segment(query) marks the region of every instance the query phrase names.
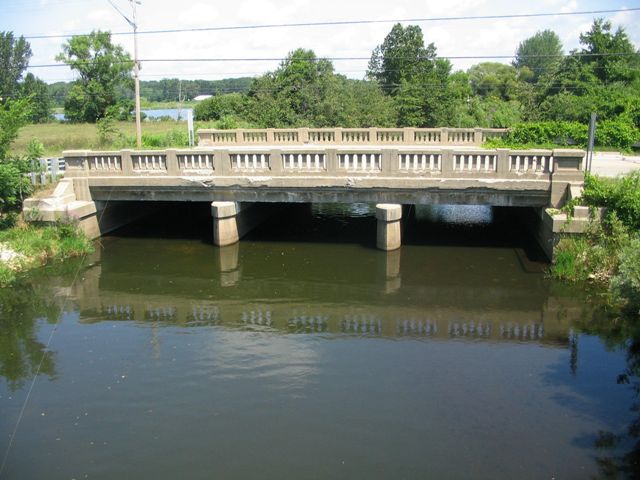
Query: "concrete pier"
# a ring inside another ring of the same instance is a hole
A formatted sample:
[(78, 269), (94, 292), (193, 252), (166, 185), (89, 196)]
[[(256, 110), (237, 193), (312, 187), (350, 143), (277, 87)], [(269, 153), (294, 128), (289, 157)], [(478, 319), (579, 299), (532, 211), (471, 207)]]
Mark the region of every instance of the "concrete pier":
[(401, 231), (402, 205), (398, 204), (376, 204), (377, 231), (377, 248), (387, 251), (399, 249), (401, 246)]
[(218, 246), (225, 246), (234, 244), (239, 241), (241, 236), (238, 223), (238, 215), (241, 210), (240, 203), (225, 201), (211, 203), (211, 209), (213, 220), (213, 230), (214, 244)]

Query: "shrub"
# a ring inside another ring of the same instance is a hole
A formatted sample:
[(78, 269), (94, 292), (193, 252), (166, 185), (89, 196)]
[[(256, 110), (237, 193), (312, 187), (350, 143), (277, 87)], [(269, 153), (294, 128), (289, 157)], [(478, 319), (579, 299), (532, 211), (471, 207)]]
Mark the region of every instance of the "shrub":
[(619, 264), (618, 271), (611, 280), (611, 289), (615, 296), (622, 299), (626, 302), (628, 308), (636, 313), (640, 313), (640, 238), (637, 234), (632, 240), (622, 247), (618, 255), (618, 260)]
[(586, 176), (583, 198), (588, 205), (598, 207), (607, 207), (609, 211), (614, 213), (627, 228), (634, 230), (640, 230), (640, 171), (635, 171), (627, 175), (613, 180), (590, 175)]
[(219, 120), (226, 116), (237, 116), (242, 117), (246, 109), (246, 97), (239, 93), (232, 93), (212, 97), (202, 101), (195, 106), (194, 111), (194, 115), (195, 119), (200, 121), (207, 120)]

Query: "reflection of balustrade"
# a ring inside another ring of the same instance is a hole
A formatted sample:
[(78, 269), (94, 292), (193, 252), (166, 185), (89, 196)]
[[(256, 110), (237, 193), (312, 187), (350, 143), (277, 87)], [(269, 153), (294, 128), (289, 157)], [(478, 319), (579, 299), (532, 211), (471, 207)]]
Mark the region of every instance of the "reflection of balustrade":
[(203, 306), (193, 305), (191, 311), (187, 315), (187, 324), (192, 326), (207, 325), (218, 324), (220, 319), (219, 308), (216, 306)]
[(241, 312), (241, 322), (246, 325), (272, 326), (272, 315), (270, 310), (266, 309), (264, 311), (261, 309), (245, 311)]
[(477, 323), (473, 321), (466, 322), (462, 321), (450, 321), (447, 330), (450, 337), (460, 337), (483, 338), (487, 338), (491, 336), (492, 325), (488, 322), (479, 322)]
[(310, 333), (321, 333), (327, 331), (328, 327), (329, 315), (318, 315), (314, 316), (310, 315), (294, 315), (294, 317), (290, 319), (287, 324), (289, 331), (301, 333), (303, 332)]
[(171, 306), (165, 306), (161, 307), (148, 307), (145, 311), (145, 320), (154, 321), (163, 321), (169, 322), (177, 320), (176, 315), (176, 311), (175, 307)]
[(348, 333), (378, 335), (382, 334), (382, 319), (376, 316), (367, 314), (349, 314), (344, 316), (344, 318), (340, 323), (341, 332)]
[(428, 320), (405, 319), (396, 321), (396, 334), (403, 336), (411, 335), (426, 336), (435, 336), (438, 332), (438, 325), (436, 321)]
[(517, 323), (500, 324), (500, 338), (524, 341), (529, 340), (541, 340), (544, 336), (544, 328), (542, 324), (535, 324), (531, 323), (522, 325)]
[(134, 320), (134, 309), (129, 305), (107, 305), (102, 307), (101, 312), (102, 316), (105, 317), (105, 320)]

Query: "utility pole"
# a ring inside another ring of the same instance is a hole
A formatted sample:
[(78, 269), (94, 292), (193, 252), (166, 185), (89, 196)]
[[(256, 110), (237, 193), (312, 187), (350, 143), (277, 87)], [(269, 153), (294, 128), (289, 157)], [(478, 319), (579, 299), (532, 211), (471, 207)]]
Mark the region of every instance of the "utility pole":
[(110, 5), (116, 10), (133, 29), (134, 37), (134, 73), (135, 95), (136, 136), (136, 141), (138, 150), (142, 147), (141, 136), (141, 125), (140, 102), (139, 72), (140, 68), (140, 62), (138, 61), (137, 40), (136, 4), (140, 4), (140, 0), (129, 0), (132, 5), (133, 13), (132, 21), (125, 15), (112, 0), (107, 0)]
[(136, 128), (136, 141), (138, 150), (142, 147), (141, 134), (141, 123), (140, 100), (140, 91), (139, 76), (140, 64), (138, 60), (137, 37), (137, 32), (136, 9), (137, 0), (130, 0), (133, 11), (133, 16), (134, 46), (134, 70), (135, 92), (135, 106)]

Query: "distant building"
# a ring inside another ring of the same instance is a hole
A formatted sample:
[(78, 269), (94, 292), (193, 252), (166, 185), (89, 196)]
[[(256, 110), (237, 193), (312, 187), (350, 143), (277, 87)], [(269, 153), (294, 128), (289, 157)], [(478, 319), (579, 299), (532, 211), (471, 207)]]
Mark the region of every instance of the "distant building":
[(212, 95), (199, 95), (195, 97), (192, 99), (195, 101), (201, 101), (212, 97)]

